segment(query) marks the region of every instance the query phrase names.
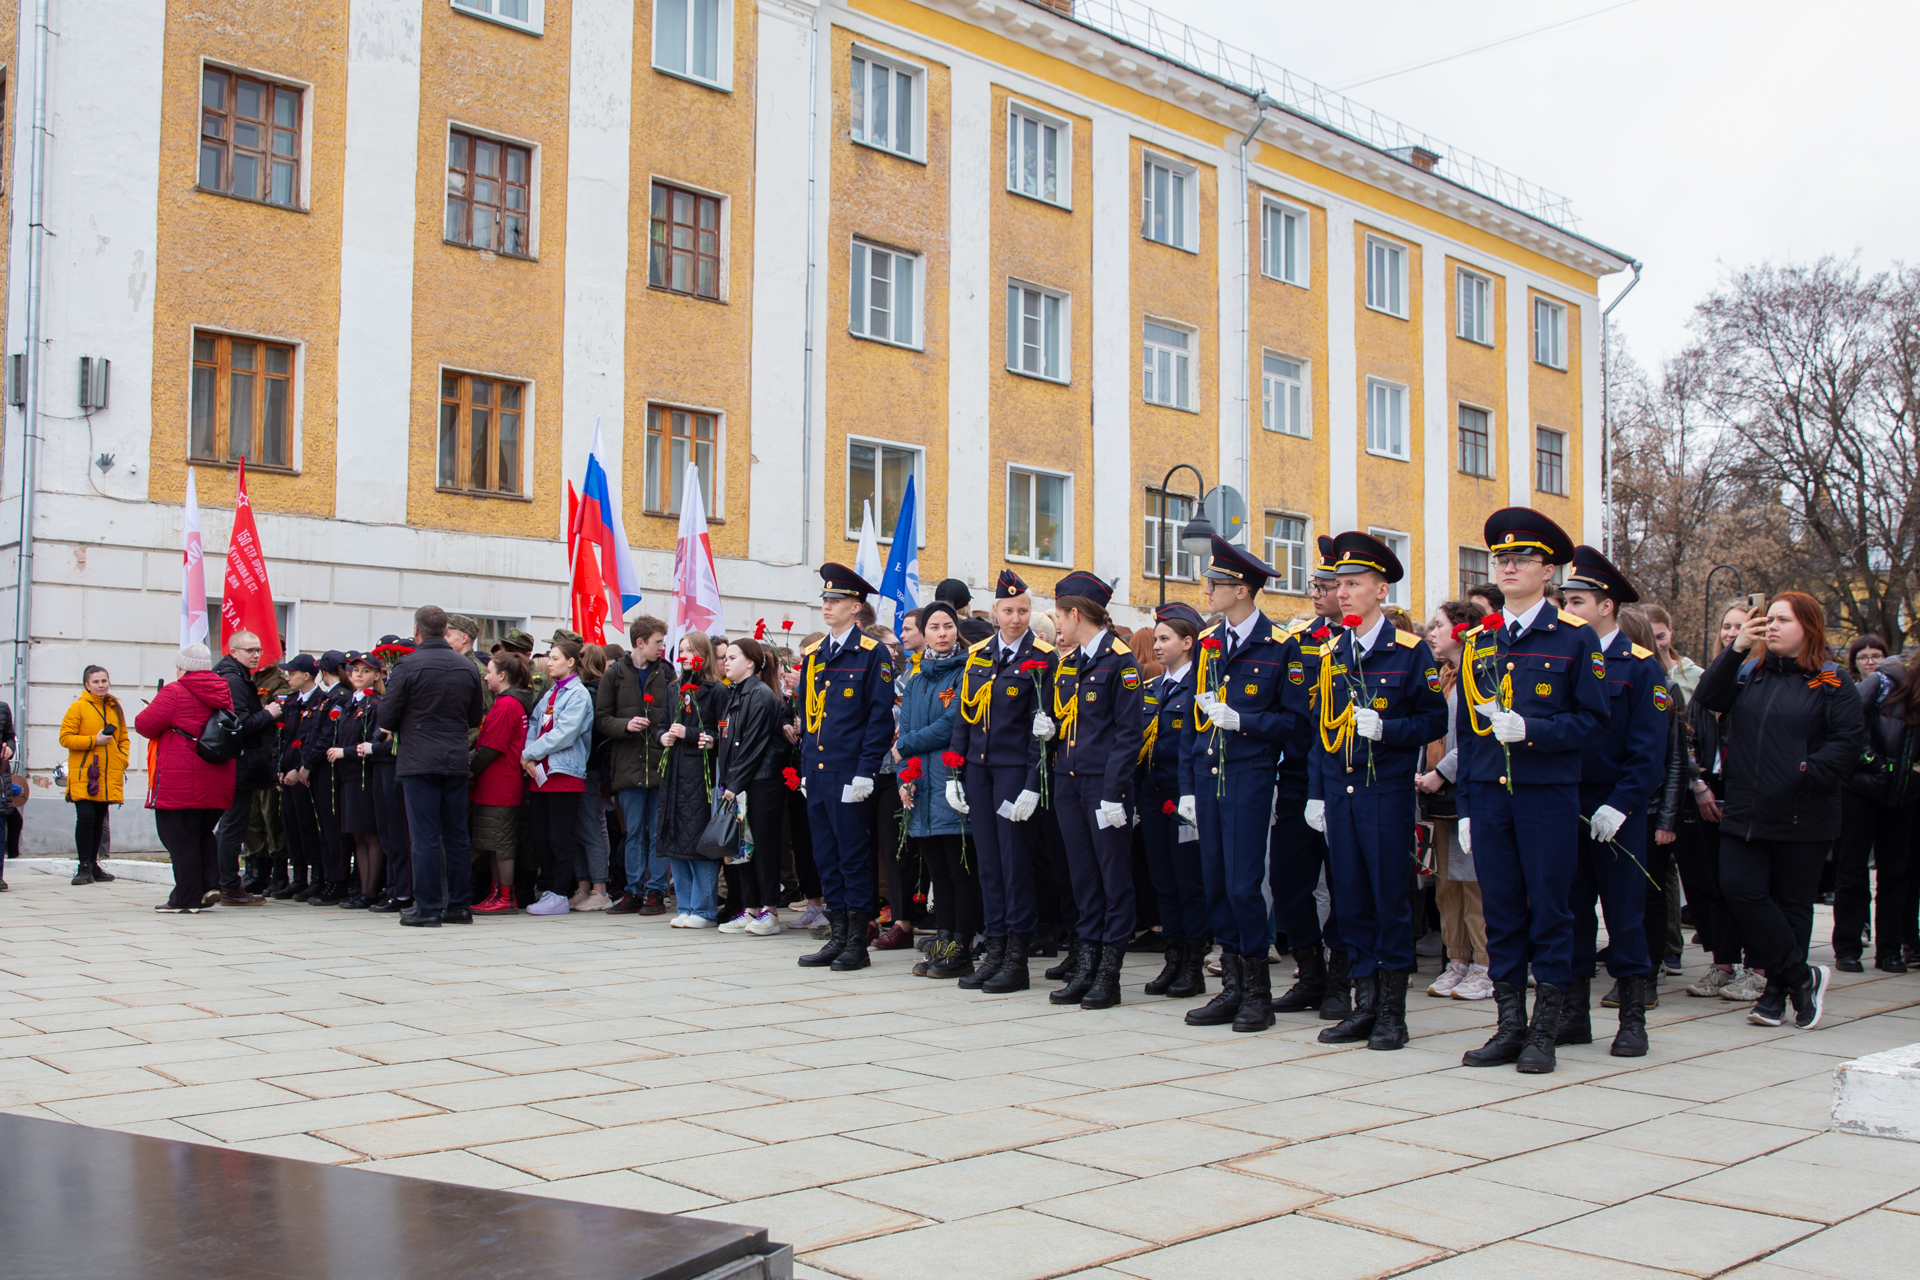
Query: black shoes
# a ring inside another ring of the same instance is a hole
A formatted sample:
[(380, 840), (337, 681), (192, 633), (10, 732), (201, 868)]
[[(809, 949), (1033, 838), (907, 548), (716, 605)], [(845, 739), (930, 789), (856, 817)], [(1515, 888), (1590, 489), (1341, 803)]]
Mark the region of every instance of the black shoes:
[(1524, 1045), (1516, 1061), (1516, 1071), (1526, 1074), (1550, 1074), (1556, 1066), (1554, 1047), (1564, 1006), (1565, 990), (1550, 983), (1537, 980), (1534, 1011)]
[(1328, 968), (1321, 947), (1317, 944), (1309, 947), (1292, 948), (1291, 953), (1299, 968), (1299, 977), (1290, 989), (1270, 1004), (1275, 1013), (1318, 1011), (1326, 999), (1328, 982)]
[(958, 982), (959, 987), (970, 990), (979, 990), (994, 976), (1005, 962), (1009, 939), (1004, 936), (986, 938), (984, 951), (978, 963), (972, 966), (972, 972)]
[(367, 908), (370, 912), (385, 914), (405, 913), (411, 910), (415, 904), (412, 899), (385, 898), (377, 902), (370, 904)]
[(1199, 1008), (1190, 1010), (1184, 1015), (1185, 1024), (1193, 1026), (1210, 1026), (1230, 1023), (1238, 1016), (1248, 966), (1244, 958), (1223, 946), (1221, 954), (1222, 988), (1211, 1000)]
[(1065, 964), (1068, 972), (1064, 975), (1067, 985), (1048, 994), (1049, 1003), (1056, 1005), (1078, 1004), (1085, 998), (1093, 983), (1095, 966), (1102, 949), (1086, 941), (1075, 938)]
[(845, 941), (841, 951), (828, 963), (831, 970), (837, 972), (848, 972), (868, 967), (871, 963), (868, 948), (868, 918), (849, 912), (841, 914), (845, 924)]
[(70, 881), (70, 885), (75, 886), (87, 885), (94, 882), (91, 865), (82, 861), (78, 866), (75, 874)]
[(1375, 1020), (1367, 1041), (1369, 1050), (1391, 1051), (1401, 1049), (1408, 1043), (1409, 1035), (1405, 1010), (1409, 973), (1399, 971), (1384, 971), (1375, 974)]
[(1319, 1015), (1320, 1020), (1337, 1022), (1346, 1019), (1352, 1011), (1350, 972), (1350, 958), (1344, 951), (1332, 950), (1329, 956), (1326, 994), (1320, 1006)]
[[(1860, 973), (1865, 970), (1860, 954), (1836, 955), (1835, 967), (1839, 972), (1852, 973)], [(1886, 969), (1885, 960), (1876, 960), (1876, 968)], [(1905, 972), (1905, 965), (1896, 970), (1887, 970), (1891, 972)]]
[(357, 891), (335, 904), (342, 909), (351, 910), (364, 910), (375, 904), (365, 894)]
[(1332, 1044), (1357, 1042), (1370, 1039), (1376, 1020), (1375, 1002), (1379, 986), (1378, 973), (1352, 979), (1352, 1006), (1349, 1015), (1333, 1026), (1323, 1029), (1318, 1036), (1319, 1042)]
[(1092, 967), (1092, 980), (1080, 1002), (1080, 1007), (1085, 1010), (1099, 1010), (1117, 1006), (1121, 1001), (1120, 976), (1126, 953), (1126, 944), (1098, 947), (1098, 958)]
[(1824, 1001), (1830, 982), (1830, 976), (1825, 966), (1810, 966), (1806, 976), (1789, 992), (1795, 1012), (1795, 1026), (1803, 1030), (1809, 1030), (1817, 1026), (1823, 1013)]
[(303, 901), (309, 890), (307, 880), (303, 877), (290, 881), (281, 883), (276, 891), (268, 895), (276, 900), (287, 901)]
[(1645, 992), (1654, 980), (1649, 977), (1627, 977), (1619, 980), (1621, 999), (1618, 1009), (1619, 1017), (1618, 1030), (1610, 1048), (1611, 1056), (1640, 1057), (1647, 1054), (1649, 1046), (1645, 1020), (1646, 1009)]
[(1242, 956), (1242, 975), (1240, 1004), (1232, 1021), (1232, 1031), (1244, 1033), (1255, 1033), (1272, 1028), (1276, 1022), (1273, 1006), (1270, 969), (1263, 956)]
[(1026, 935), (1012, 935), (1004, 940), (1003, 961), (979, 988), (988, 994), (1001, 994), (1025, 990), (1031, 987), (1028, 965), (1027, 940)]
[(1204, 967), (1204, 961), (1210, 946), (1205, 939), (1189, 939), (1184, 941), (1180, 973), (1164, 993), (1170, 998), (1189, 999), (1205, 994), (1206, 989)]
[[(1877, 970), (1891, 974), (1903, 974), (1909, 972), (1910, 967), (1897, 953), (1878, 957), (1874, 965)], [(1856, 962), (1851, 970), (1843, 962), (1837, 965), (1842, 971), (1861, 972), (1861, 966)]]
[(1048, 967), (1043, 973), (1044, 980), (1056, 982), (1066, 980), (1072, 971), (1074, 960), (1074, 948), (1077, 944), (1077, 939), (1067, 940), (1065, 953), (1059, 964)]
[(926, 977), (933, 976), (931, 971), (945, 957), (947, 945), (953, 941), (952, 931), (941, 929), (933, 935), (921, 935), (915, 944), (923, 952), (923, 959), (913, 965), (911, 971), (915, 976)]
[[(1590, 1004), (1591, 979), (1572, 979), (1566, 989), (1562, 1015), (1556, 1038), (1556, 1045), (1584, 1045), (1593, 1043)], [(1626, 980), (1622, 979), (1616, 982), (1603, 1001), (1607, 1007), (1618, 1008)]]
[(473, 924), (473, 918), (471, 907), (466, 905), (456, 906), (449, 905), (441, 913), (443, 923), (450, 924)]
[(438, 928), (442, 923), (442, 913), (434, 912), (424, 913), (415, 911), (403, 914), (400, 918), (400, 924), (404, 926)]
[(929, 955), (926, 976), (941, 980), (966, 979), (977, 971), (972, 957), (970, 941), (962, 941), (954, 938), (949, 933), (944, 942), (937, 942)]
[(1177, 938), (1167, 938), (1163, 952), (1164, 965), (1159, 974), (1145, 984), (1144, 994), (1154, 996), (1164, 995), (1179, 977), (1185, 955), (1185, 942)]
[(1463, 1065), (1471, 1067), (1490, 1067), (1510, 1064), (1518, 1060), (1526, 1041), (1527, 1029), (1526, 991), (1503, 982), (1495, 982), (1494, 986), (1497, 1015), (1495, 1034), (1481, 1048), (1467, 1051), (1463, 1056)]
[[(848, 942), (848, 913), (841, 911), (827, 911), (827, 916), (830, 929), (830, 934), (824, 945), (817, 951), (797, 958), (797, 964), (802, 967), (827, 967), (838, 957)], [(643, 906), (641, 914), (648, 913)]]

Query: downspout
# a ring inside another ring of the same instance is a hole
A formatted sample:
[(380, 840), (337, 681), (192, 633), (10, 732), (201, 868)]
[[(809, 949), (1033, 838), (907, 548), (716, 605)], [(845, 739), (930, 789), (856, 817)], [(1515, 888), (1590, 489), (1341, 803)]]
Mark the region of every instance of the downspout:
[(1630, 294), (1641, 278), (1642, 264), (1637, 260), (1632, 262), (1633, 278), (1617, 297), (1603, 309), (1602, 327), (1603, 463), (1604, 479), (1603, 508), (1605, 523), (1602, 543), (1605, 554), (1611, 559), (1613, 553), (1614, 529), (1613, 487), (1614, 475), (1612, 441), (1610, 421), (1610, 332), (1608, 319), (1613, 309)]
[(819, 33), (819, 10), (816, 6), (810, 30), (808, 160), (806, 215), (806, 255), (802, 429), (802, 539), (796, 563), (812, 564), (811, 539), (811, 474), (813, 423), (813, 377), (815, 358), (816, 201)]
[(16, 611), (13, 674), (13, 706), (22, 750), (27, 742), (33, 531), (33, 520), (37, 481), (39, 427), (38, 416), (42, 361), (41, 312), (45, 228), (43, 223), (46, 134), (49, 0), (35, 0), (34, 79), (29, 165), (29, 236), (27, 244), (27, 282), (22, 443), (22, 483), (19, 544), (16, 569)]
[[(1250, 422), (1251, 384), (1254, 373), (1251, 363), (1250, 345), (1251, 335), (1250, 302), (1251, 272), (1249, 243), (1254, 227), (1247, 225), (1240, 239), (1241, 273), (1239, 290), (1242, 316), (1240, 345), (1242, 358), (1246, 362), (1240, 387), (1241, 413), (1240, 434), (1242, 497), (1248, 506), (1251, 519), (1251, 445)], [(1239, 149), (1239, 163), (1242, 188), (1241, 206), (1244, 216), (1250, 203), (1251, 184), (1248, 148), (1255, 135), (1264, 124), (1268, 107), (1279, 104), (1262, 90), (1254, 97), (1258, 112), (1255, 122), (1243, 136)], [(1251, 525), (1246, 540), (1252, 546)]]

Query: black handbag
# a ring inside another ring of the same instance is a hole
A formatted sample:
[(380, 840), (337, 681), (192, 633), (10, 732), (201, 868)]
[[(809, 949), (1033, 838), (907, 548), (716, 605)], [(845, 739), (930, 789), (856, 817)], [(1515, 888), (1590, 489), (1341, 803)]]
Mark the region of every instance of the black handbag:
[(1458, 821), (1457, 787), (1453, 781), (1445, 781), (1439, 791), (1433, 793), (1417, 792), (1419, 817), (1426, 821)]
[(722, 791), (716, 787), (713, 797), (711, 817), (696, 841), (696, 853), (702, 858), (715, 861), (725, 861), (738, 855), (741, 837), (741, 824), (735, 805), (726, 800)]

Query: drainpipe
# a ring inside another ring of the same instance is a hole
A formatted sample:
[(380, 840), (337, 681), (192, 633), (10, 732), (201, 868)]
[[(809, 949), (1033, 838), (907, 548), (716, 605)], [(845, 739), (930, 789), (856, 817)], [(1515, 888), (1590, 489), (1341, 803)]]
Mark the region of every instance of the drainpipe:
[(1602, 317), (1603, 465), (1605, 480), (1603, 502), (1605, 525), (1603, 531), (1603, 552), (1611, 559), (1613, 552), (1614, 530), (1613, 485), (1614, 480), (1613, 445), (1610, 423), (1610, 332), (1608, 319), (1613, 309), (1619, 305), (1640, 281), (1643, 265), (1637, 260), (1632, 262), (1633, 278), (1617, 297), (1604, 308)]
[[(1253, 228), (1244, 224), (1240, 240), (1241, 272), (1240, 286), (1241, 320), (1241, 356), (1248, 364), (1243, 370), (1240, 389), (1241, 412), (1240, 435), (1242, 495), (1248, 506), (1250, 521), (1252, 512), (1250, 423), (1251, 381), (1254, 374), (1250, 361), (1251, 322), (1250, 317), (1250, 241)], [(1250, 203), (1251, 186), (1248, 148), (1255, 135), (1264, 124), (1268, 107), (1280, 105), (1262, 90), (1254, 97), (1258, 113), (1254, 123), (1243, 136), (1239, 149), (1239, 165), (1242, 190), (1241, 207), (1244, 215)], [(1247, 536), (1249, 547), (1254, 546), (1250, 527)]]
[(42, 360), (41, 309), (45, 227), (43, 221), (45, 181), (49, 0), (36, 0), (34, 39), (34, 88), (30, 138), (27, 263), (27, 283), (22, 442), (22, 482), (19, 543), (16, 572), (16, 610), (13, 674), (13, 698), (20, 750), (24, 751), (27, 742), (33, 531), (40, 429), (38, 418)]

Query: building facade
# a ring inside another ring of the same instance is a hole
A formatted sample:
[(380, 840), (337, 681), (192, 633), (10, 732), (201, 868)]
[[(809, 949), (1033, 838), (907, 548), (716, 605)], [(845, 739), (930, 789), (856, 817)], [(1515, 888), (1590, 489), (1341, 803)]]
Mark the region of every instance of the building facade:
[[(686, 461), (697, 461), (730, 628), (811, 626), (821, 559), (852, 559), (864, 501), (890, 536), (908, 477), (916, 485), (921, 579), (956, 576), (983, 590), (1012, 565), (1043, 595), (1072, 568), (1114, 578), (1122, 618), (1157, 601), (1163, 546), (1171, 598), (1196, 599), (1198, 568), (1177, 545), (1201, 489), (1183, 463), (1245, 496), (1249, 545), (1281, 570), (1264, 604), (1276, 618), (1300, 614), (1314, 536), (1358, 526), (1391, 538), (1410, 572), (1396, 599), (1418, 615), (1485, 571), (1484, 513), (1505, 503), (1535, 504), (1592, 541), (1601, 528), (1597, 281), (1629, 260), (1574, 232), (1546, 194), (1422, 140), (1412, 146), (1289, 94), (1256, 94), (1262, 66), (1167, 46), (1124, 0), (235, 0), (48, 0), (45, 83), (37, 86), (35, 3), (1, 12), (7, 356), (21, 355), (39, 309), (29, 616), (24, 754), (37, 777), (61, 760), (53, 732), (87, 662), (106, 664), (122, 688), (172, 676), (185, 479), (192, 467), (205, 517), (209, 591), (218, 594), (237, 461), (243, 457), (290, 649), (367, 645), (428, 599), (506, 626), (550, 627), (565, 608), (565, 479), (579, 482), (597, 423), (650, 612), (664, 611)], [(18, 555), (30, 408), (8, 396), (0, 525)], [(45, 109), (42, 264), (36, 289), (29, 262), (36, 109)], [(80, 358), (111, 363), (106, 404), (77, 390)]]

